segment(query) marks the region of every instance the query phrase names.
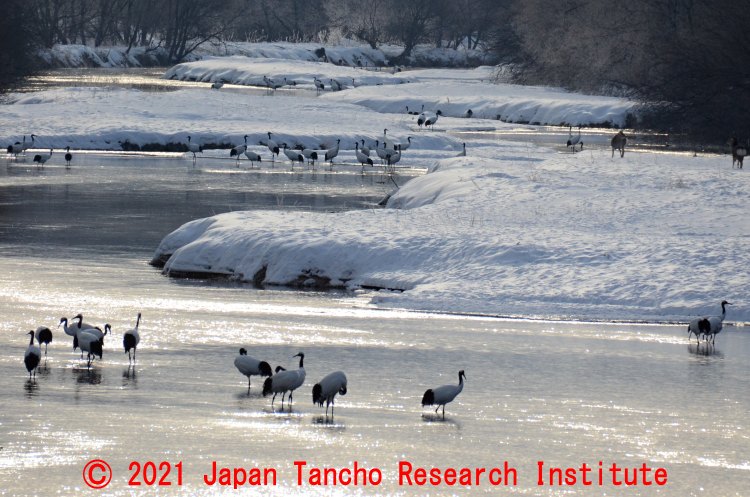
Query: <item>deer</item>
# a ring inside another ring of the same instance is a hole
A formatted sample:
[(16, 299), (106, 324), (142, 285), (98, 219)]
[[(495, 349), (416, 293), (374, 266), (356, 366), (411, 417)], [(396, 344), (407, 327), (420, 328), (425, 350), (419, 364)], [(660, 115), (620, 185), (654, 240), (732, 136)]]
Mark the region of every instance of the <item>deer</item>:
[(738, 168), (741, 169), (743, 168), (743, 161), (745, 156), (747, 155), (748, 147), (739, 144), (736, 137), (733, 136), (729, 141), (731, 148), (732, 159), (733, 159), (732, 166), (734, 169), (736, 163)]
[(615, 150), (619, 150), (621, 158), (624, 157), (626, 142), (627, 144), (627, 138), (621, 129), (611, 140), (612, 153), (612, 157), (614, 157)]

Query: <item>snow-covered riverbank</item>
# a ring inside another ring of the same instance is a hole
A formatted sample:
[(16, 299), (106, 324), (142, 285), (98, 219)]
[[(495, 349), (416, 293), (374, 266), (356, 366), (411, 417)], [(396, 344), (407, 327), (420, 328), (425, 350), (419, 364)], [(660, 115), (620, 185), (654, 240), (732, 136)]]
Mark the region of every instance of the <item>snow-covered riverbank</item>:
[[(12, 96), (0, 117), (3, 147), (35, 133), (35, 148), (121, 149), (123, 144), (186, 143), (189, 134), (194, 144), (241, 144), (245, 134), (250, 148), (271, 159), (262, 143), (270, 130), (277, 143), (327, 149), (340, 139), (339, 161), (354, 165), (354, 141), (383, 142), (385, 128), (389, 140), (413, 140), (399, 165), (432, 168), (432, 172), (405, 185), (390, 199), (389, 208), (334, 214), (298, 212), (236, 212), (190, 223), (165, 238), (154, 257), (169, 258), (166, 268), (176, 273), (213, 273), (268, 284), (319, 284), (357, 288), (377, 287), (404, 291), (378, 292), (373, 300), (377, 305), (441, 311), (555, 318), (672, 321), (715, 311), (723, 298), (734, 302), (728, 320), (750, 321), (749, 292), (747, 237), (750, 227), (745, 211), (750, 182), (744, 170), (732, 169), (730, 158), (627, 151), (624, 159), (612, 158), (609, 149), (591, 147), (603, 139), (583, 133), (584, 151), (573, 154), (560, 141), (556, 148), (544, 148), (532, 142), (506, 141), (498, 134), (471, 136), (456, 134), (468, 130), (534, 130), (534, 126), (520, 126), (480, 117), (491, 110), (481, 103), (507, 101), (508, 108), (535, 109), (536, 115), (563, 122), (623, 122), (630, 106), (626, 101), (568, 94), (559, 90), (487, 84), (487, 69), (464, 71), (412, 71), (420, 83), (361, 87), (316, 97), (312, 90), (273, 96), (238, 88), (200, 88), (158, 93), (121, 89), (69, 88)], [(444, 112), (435, 131), (421, 130), (402, 106), (440, 106)], [(299, 78), (311, 81), (322, 62), (300, 71)], [(462, 118), (455, 115), (470, 104), (479, 117)], [(466, 140), (468, 157), (455, 158)], [(224, 150), (205, 153), (211, 157), (229, 157)]]
[(750, 226), (745, 211), (750, 178), (742, 171), (732, 170), (726, 158), (630, 153), (622, 160), (600, 150), (564, 155), (551, 150), (530, 150), (526, 145), (505, 143), (472, 150), (472, 157), (439, 160), (428, 175), (412, 180), (391, 198), (388, 209), (337, 214), (235, 212), (189, 223), (165, 238), (154, 257), (171, 256), (165, 270), (183, 273), (212, 273), (269, 284), (315, 284), (321, 281), (350, 288), (371, 287), (406, 290), (402, 292), (380, 292), (373, 300), (379, 305), (439, 311), (562, 319), (684, 321), (697, 313), (716, 311), (722, 298), (735, 302), (728, 319), (749, 321), (747, 302), (750, 276), (743, 270), (750, 262), (746, 245)]
[[(241, 56), (262, 59), (266, 58), (299, 61), (323, 61), (342, 66), (363, 67), (384, 67), (389, 65), (389, 60), (397, 56), (403, 51), (403, 47), (386, 45), (374, 50), (366, 44), (342, 39), (340, 44), (273, 42), (260, 43), (240, 42), (206, 43), (187, 57), (187, 62), (213, 57)], [(84, 45), (57, 45), (51, 48), (37, 50), (37, 57), (40, 64), (46, 68), (117, 67), (141, 67), (164, 66), (168, 60), (167, 51), (162, 47), (145, 47), (107, 46), (95, 47)], [(492, 54), (485, 51), (461, 49), (457, 50), (418, 44), (408, 61), (411, 66), (452, 67), (464, 67), (492, 63), (494, 59)]]

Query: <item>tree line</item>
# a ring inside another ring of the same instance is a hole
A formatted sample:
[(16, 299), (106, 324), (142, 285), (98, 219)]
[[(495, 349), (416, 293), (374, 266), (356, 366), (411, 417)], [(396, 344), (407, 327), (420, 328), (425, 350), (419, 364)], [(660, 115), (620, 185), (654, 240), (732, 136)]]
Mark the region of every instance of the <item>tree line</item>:
[(750, 109), (750, 10), (731, 0), (557, 0), (553, 2), (546, 0), (5, 0), (8, 5), (0, 19), (0, 88), (32, 69), (25, 55), (35, 48), (50, 47), (58, 43), (68, 44), (142, 46), (164, 49), (169, 63), (180, 62), (207, 40), (329, 42), (341, 36), (360, 40), (375, 48), (387, 43), (403, 47), (393, 64), (405, 63), (417, 44), (427, 43), (437, 47), (491, 50), (502, 63), (508, 65), (516, 82), (559, 86), (578, 91), (629, 96), (645, 103), (640, 125), (698, 139), (714, 140), (736, 134), (742, 142), (750, 135), (747, 114)]

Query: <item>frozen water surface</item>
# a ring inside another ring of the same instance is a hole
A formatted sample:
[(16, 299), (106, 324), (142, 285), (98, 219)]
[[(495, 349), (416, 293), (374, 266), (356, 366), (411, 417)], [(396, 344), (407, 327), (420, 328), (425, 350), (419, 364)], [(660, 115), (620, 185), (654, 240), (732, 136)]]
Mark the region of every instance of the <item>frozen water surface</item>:
[[(253, 288), (232, 283), (168, 279), (146, 264), (162, 236), (187, 220), (224, 211), (249, 208), (334, 210), (372, 207), (388, 189), (376, 177), (340, 172), (301, 173), (237, 170), (231, 162), (206, 160), (195, 167), (185, 158), (78, 154), (74, 169), (16, 164), (0, 167), (0, 313), (6, 321), (0, 332), (0, 496), (92, 494), (81, 479), (85, 462), (101, 457), (111, 464), (115, 478), (102, 495), (154, 495), (156, 488), (128, 486), (130, 461), (183, 461), (183, 486), (160, 487), (157, 494), (206, 495), (612, 495), (739, 496), (745, 494), (750, 475), (747, 384), (750, 379), (750, 336), (744, 328), (727, 327), (717, 338), (715, 347), (688, 345), (684, 326), (535, 322), (373, 309), (365, 294), (302, 292)], [(669, 478), (665, 487), (537, 487), (537, 460), (553, 466), (607, 465), (665, 467)], [(304, 351), (307, 380), (295, 395), (293, 409), (282, 413), (260, 394), (261, 380), (255, 377), (248, 396), (246, 380), (232, 365), (240, 346), (272, 364), (295, 368), (294, 353)], [(518, 486), (496, 489), (483, 480), (479, 486), (399, 487), (396, 466), (401, 459), (422, 467), (493, 467), (507, 461), (518, 471)], [(310, 466), (349, 467), (355, 463), (382, 470), (383, 482), (378, 487), (297, 487), (295, 460), (306, 460)], [(54, 327), (62, 316), (69, 317), (83, 311), (87, 322), (112, 324), (114, 336), (106, 338), (104, 357), (89, 370), (72, 349), (70, 338)], [(278, 470), (277, 487), (233, 490), (206, 486), (202, 479), (214, 460), (223, 466), (272, 467)], [(311, 403), (311, 385), (338, 368), (349, 377), (349, 394), (337, 398), (335, 422), (325, 422), (322, 410)], [(27, 331), (41, 325), (51, 326), (56, 334), (35, 383), (28, 380), (23, 362)], [(424, 389), (456, 382), (458, 369), (466, 370), (465, 390), (447, 407), (445, 421), (419, 405)], [(121, 348), (122, 333), (133, 326), (138, 312), (143, 314), (137, 364), (132, 370)]]

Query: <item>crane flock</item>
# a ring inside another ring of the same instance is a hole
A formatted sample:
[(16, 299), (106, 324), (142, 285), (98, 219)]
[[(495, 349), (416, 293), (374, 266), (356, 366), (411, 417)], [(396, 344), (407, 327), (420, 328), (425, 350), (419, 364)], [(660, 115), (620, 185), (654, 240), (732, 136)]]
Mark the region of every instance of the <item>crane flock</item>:
[[(284, 412), (284, 403), (288, 394), (288, 406), (291, 413), (294, 392), (306, 382), (306, 372), (304, 364), (305, 354), (301, 351), (291, 357), (300, 359), (296, 369), (287, 369), (279, 365), (273, 371), (270, 362), (248, 355), (247, 349), (243, 347), (234, 359), (234, 366), (248, 380), (246, 393), (250, 396), (252, 376), (266, 377), (262, 387), (262, 396), (272, 395), (271, 409), (274, 413), (275, 396), (282, 394), (280, 412)], [(87, 353), (86, 364), (89, 369), (96, 358), (103, 359), (104, 339), (112, 330), (110, 324), (104, 324), (104, 331), (85, 322), (81, 313), (70, 320), (63, 316), (58, 324), (68, 336), (72, 336), (74, 349), (78, 348)], [(348, 380), (344, 371), (336, 371), (326, 375), (312, 386), (313, 405), (326, 406), (325, 417), (327, 422), (329, 406), (333, 420), (336, 395), (346, 395), (348, 391)], [(29, 375), (29, 381), (36, 381), (36, 372), (42, 361), (41, 344), (45, 345), (44, 358), (46, 364), (48, 346), (53, 340), (52, 329), (40, 325), (36, 330), (29, 331), (29, 344), (24, 353), (24, 365)], [(697, 317), (688, 324), (688, 341), (694, 334), (700, 344), (701, 339), (713, 346), (717, 335), (722, 329), (729, 302), (722, 300), (720, 315)], [(465, 370), (459, 370), (457, 384), (448, 384), (426, 390), (422, 396), (421, 406), (435, 406), (436, 415), (442, 406), (442, 418), (445, 419), (445, 406), (456, 399), (463, 390), (466, 378)], [(134, 327), (123, 334), (123, 349), (128, 355), (128, 370), (135, 367), (135, 353), (140, 340), (139, 330), (142, 316), (139, 311)]]
[[(314, 171), (316, 161), (328, 162), (332, 171), (334, 164), (334, 159), (338, 157), (341, 149), (341, 139), (338, 138), (328, 144), (320, 144), (319, 148), (308, 147), (301, 144), (301, 140), (290, 140), (279, 143), (273, 138), (273, 133), (269, 131), (266, 138), (260, 140), (259, 144), (267, 149), (271, 155), (271, 163), (275, 164), (277, 156), (283, 153), (290, 161), (292, 170), (298, 165), (308, 164)], [(387, 136), (387, 128), (382, 140), (378, 139), (371, 143), (371, 147), (365, 145), (365, 139), (355, 141), (352, 146), (357, 163), (361, 165), (363, 173), (366, 165), (372, 167), (376, 164), (370, 154), (374, 151), (385, 171), (393, 172), (395, 165), (401, 160), (402, 152), (410, 148), (412, 144), (412, 136), (407, 136), (404, 142), (393, 140)], [(229, 156), (235, 158), (238, 168), (243, 154), (253, 167), (264, 160), (260, 153), (250, 150), (248, 142), (249, 135), (244, 135), (242, 143), (231, 148)], [(191, 151), (198, 151), (199, 146), (191, 142), (188, 135), (188, 146)]]
[(720, 315), (706, 316), (693, 319), (688, 326), (688, 339), (690, 339), (694, 334), (699, 344), (702, 337), (708, 343), (714, 344), (716, 336), (723, 329), (723, 322), (726, 316), (726, 305), (733, 305), (724, 299), (720, 304), (722, 311)]

